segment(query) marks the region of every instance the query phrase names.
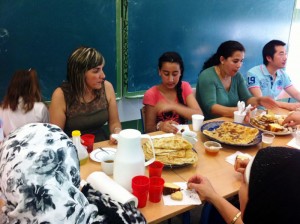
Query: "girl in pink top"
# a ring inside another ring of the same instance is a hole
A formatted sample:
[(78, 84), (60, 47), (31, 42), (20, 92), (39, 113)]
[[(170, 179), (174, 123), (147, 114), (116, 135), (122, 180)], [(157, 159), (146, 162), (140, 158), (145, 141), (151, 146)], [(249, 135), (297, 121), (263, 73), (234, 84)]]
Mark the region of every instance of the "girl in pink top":
[(202, 111), (195, 98), (191, 87), (188, 82), (182, 81), (184, 69), (184, 65), (181, 56), (175, 52), (166, 52), (159, 58), (158, 69), (162, 82), (158, 85), (154, 86), (147, 90), (144, 96), (143, 103), (145, 106), (145, 132), (151, 132), (159, 130), (171, 133), (177, 133), (178, 130), (176, 125), (186, 123), (187, 120), (191, 120), (192, 114), (202, 114)]

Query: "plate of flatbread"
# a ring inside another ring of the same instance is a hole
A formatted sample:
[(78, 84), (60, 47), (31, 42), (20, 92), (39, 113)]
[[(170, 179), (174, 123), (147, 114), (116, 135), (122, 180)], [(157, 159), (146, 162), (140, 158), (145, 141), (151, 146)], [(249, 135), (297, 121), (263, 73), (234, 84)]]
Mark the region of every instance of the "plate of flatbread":
[(250, 146), (255, 145), (261, 142), (261, 133), (258, 129), (253, 127), (249, 125), (231, 122), (223, 121), (217, 121), (215, 122), (209, 122), (202, 125), (201, 130), (204, 135), (211, 139), (224, 144), (236, 146)]
[(250, 119), (250, 124), (254, 127), (264, 132), (266, 131), (269, 132), (273, 133), (275, 135), (288, 135), (294, 132), (293, 128), (291, 127), (286, 127), (282, 125), (283, 120), (286, 118), (286, 115), (267, 114), (263, 114), (254, 117)]
[[(174, 135), (176, 136), (157, 138), (152, 139), (155, 152), (156, 160), (157, 160), (163, 163), (165, 168), (172, 168), (181, 167), (194, 164), (198, 161), (198, 156), (191, 143), (184, 139), (179, 135)], [(153, 156), (151, 144), (148, 139), (142, 146), (145, 155), (145, 159), (148, 160), (152, 158)]]

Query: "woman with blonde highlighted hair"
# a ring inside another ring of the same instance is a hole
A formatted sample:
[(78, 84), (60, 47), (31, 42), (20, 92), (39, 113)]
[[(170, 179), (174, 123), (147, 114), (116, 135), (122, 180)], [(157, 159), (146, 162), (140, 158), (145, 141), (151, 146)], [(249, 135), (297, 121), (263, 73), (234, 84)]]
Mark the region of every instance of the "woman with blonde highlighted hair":
[[(70, 137), (73, 130), (80, 130), (82, 134), (95, 134), (95, 141), (101, 141), (109, 139), (108, 135), (103, 128), (104, 124), (108, 123), (110, 133), (119, 133), (121, 129), (118, 112), (114, 88), (111, 83), (104, 79), (106, 76), (103, 70), (105, 63), (104, 57), (94, 48), (84, 47), (79, 47), (69, 56), (67, 67), (67, 80), (53, 92), (50, 108), (50, 123), (56, 124), (66, 132)], [(112, 143), (116, 142), (111, 138)]]

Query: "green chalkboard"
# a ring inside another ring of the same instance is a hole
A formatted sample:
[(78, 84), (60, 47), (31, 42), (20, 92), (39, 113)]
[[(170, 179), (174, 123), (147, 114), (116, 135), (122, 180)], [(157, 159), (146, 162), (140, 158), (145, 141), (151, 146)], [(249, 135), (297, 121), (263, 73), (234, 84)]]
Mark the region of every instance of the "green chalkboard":
[(238, 0), (161, 0), (128, 0), (128, 69), (126, 79), (127, 83), (125, 96), (132, 97), (141, 94), (150, 87), (160, 82), (157, 70), (158, 59), (161, 54), (166, 51), (176, 51), (181, 54), (185, 63), (185, 67), (184, 80), (188, 81), (192, 84), (195, 84), (199, 73), (205, 60), (214, 53), (221, 42), (228, 40), (236, 40), (241, 42), (246, 48), (246, 57), (241, 71), (244, 75), (248, 69), (262, 62), (261, 50), (265, 43), (272, 39), (279, 39), (286, 42), (288, 41), (295, 0), (263, 0), (265, 1), (251, 0), (244, 1)]
[(104, 55), (106, 62), (104, 69), (107, 79), (113, 84), (117, 94), (121, 94), (121, 87), (118, 80), (121, 75), (118, 64), (118, 41), (120, 33), (118, 28), (119, 4), (119, 0), (0, 0), (0, 74), (1, 78), (0, 87), (0, 99), (2, 99), (11, 76), (15, 70), (22, 69), (35, 68), (39, 75), (42, 88), (42, 93), (46, 100), (50, 99), (53, 91), (66, 78), (66, 72), (67, 60), (71, 52), (76, 48), (80, 46), (87, 46), (96, 48)]

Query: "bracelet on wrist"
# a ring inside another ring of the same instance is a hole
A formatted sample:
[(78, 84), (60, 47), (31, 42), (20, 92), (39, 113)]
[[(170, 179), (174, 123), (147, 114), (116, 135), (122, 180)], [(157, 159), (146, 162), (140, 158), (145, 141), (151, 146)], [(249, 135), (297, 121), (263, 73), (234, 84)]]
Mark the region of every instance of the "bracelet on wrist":
[(241, 212), (238, 212), (235, 216), (230, 223), (231, 224), (235, 224), (235, 223), (240, 216), (241, 214)]

